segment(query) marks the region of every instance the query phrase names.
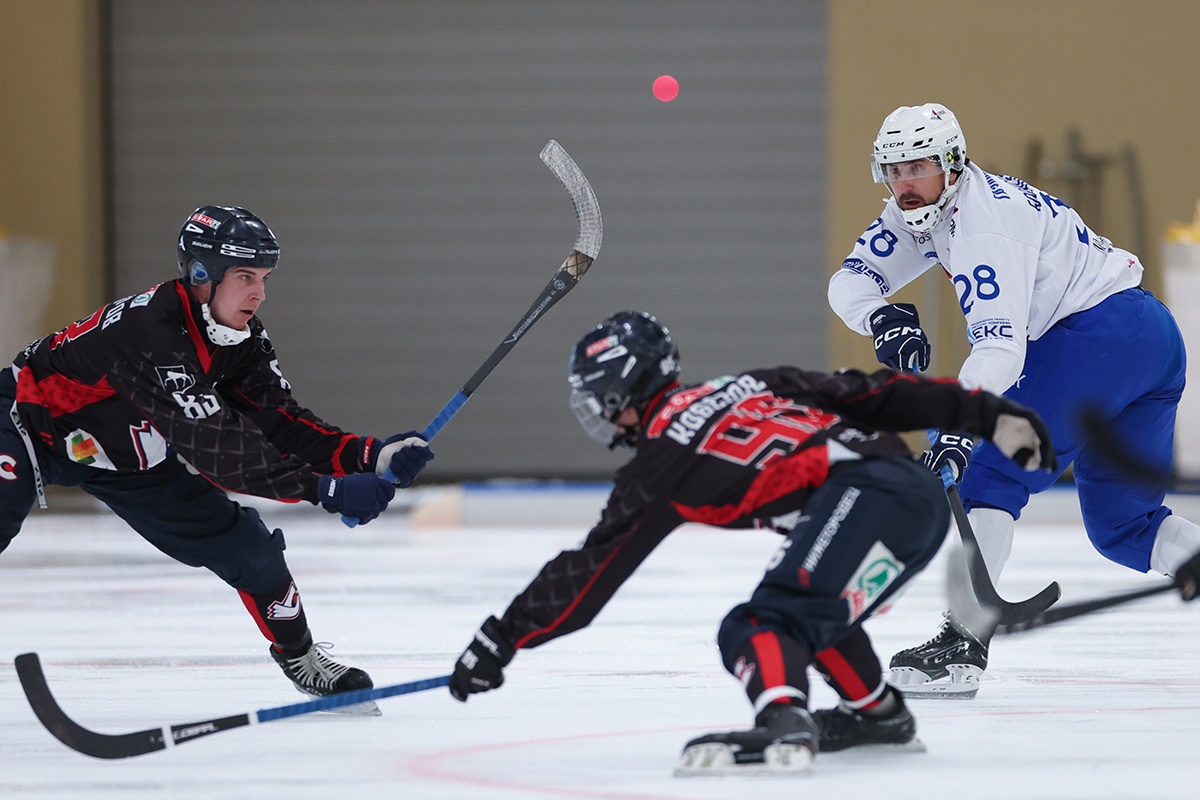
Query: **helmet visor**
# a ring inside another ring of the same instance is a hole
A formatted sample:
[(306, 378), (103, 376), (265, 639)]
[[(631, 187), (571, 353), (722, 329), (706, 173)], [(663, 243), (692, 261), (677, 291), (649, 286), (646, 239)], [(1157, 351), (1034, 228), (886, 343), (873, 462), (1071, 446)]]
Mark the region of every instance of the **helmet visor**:
[(893, 163), (881, 163), (877, 160), (872, 161), (872, 173), (875, 183), (892, 183), (904, 181), (916, 180), (945, 173), (945, 169), (940, 158), (934, 156)]
[(585, 390), (573, 389), (569, 401), (571, 410), (587, 434), (592, 438), (606, 445), (611, 445), (619, 432), (618, 427), (608, 419), (602, 405), (592, 392)]

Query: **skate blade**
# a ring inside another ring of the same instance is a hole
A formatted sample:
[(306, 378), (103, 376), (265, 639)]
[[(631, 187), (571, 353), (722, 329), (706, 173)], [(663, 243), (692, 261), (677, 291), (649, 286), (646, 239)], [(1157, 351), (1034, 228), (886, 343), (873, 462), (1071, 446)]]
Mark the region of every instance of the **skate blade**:
[(928, 752), (925, 742), (917, 738), (905, 743), (877, 743), (860, 745), (836, 751), (821, 753), (821, 757), (828, 765), (859, 766), (881, 766), (881, 761), (894, 757), (909, 756)]
[(947, 668), (949, 675), (932, 682), (925, 673), (911, 667), (897, 667), (890, 670), (888, 682), (902, 693), (906, 699), (958, 699), (967, 700), (975, 698), (979, 688), (979, 679), (983, 671), (976, 667), (952, 665)]
[(763, 749), (763, 762), (737, 763), (732, 748), (723, 743), (705, 743), (690, 746), (685, 749), (674, 772), (674, 777), (722, 777), (735, 776), (788, 777), (807, 774), (813, 769), (814, 752), (807, 746), (798, 744), (775, 744)]

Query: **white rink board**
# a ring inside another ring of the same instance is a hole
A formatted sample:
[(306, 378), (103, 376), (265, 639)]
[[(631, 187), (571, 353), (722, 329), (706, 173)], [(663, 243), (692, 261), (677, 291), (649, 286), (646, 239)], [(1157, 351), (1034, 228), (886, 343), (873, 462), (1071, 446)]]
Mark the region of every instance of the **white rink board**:
[[(459, 705), (443, 689), (382, 700), (383, 717), (357, 718), (318, 714), (218, 734), (163, 752), (122, 761), (97, 761), (67, 750), (43, 729), (29, 710), (11, 666), (16, 653), (38, 650), (58, 701), (77, 722), (104, 733), (120, 733), (300, 701), (266, 654), (266, 646), (233, 592), (207, 573), (170, 562), (108, 514), (35, 513), (0, 562), (0, 796), (105, 800), (175, 799), (434, 798), (441, 800), (540, 798), (755, 798), (929, 797), (1012, 798), (1178, 798), (1194, 794), (1200, 723), (1200, 603), (1186, 607), (1173, 594), (996, 643), (979, 697), (973, 701), (912, 701), (928, 753), (879, 755), (856, 752), (819, 755), (813, 774), (797, 779), (675, 779), (670, 775), (682, 743), (699, 732), (748, 726), (751, 714), (737, 682), (722, 670), (715, 648), (715, 631), (726, 610), (751, 592), (779, 539), (767, 533), (683, 528), (665, 542), (588, 629), (516, 657), (504, 688)], [(496, 513), (521, 523), (421, 526), (399, 512), (353, 531), (316, 509), (268, 508), (268, 523), (286, 529), (288, 555), (318, 639), (336, 642), (335, 655), (370, 671), (378, 686), (445, 674), (482, 619), (503, 609), (549, 557), (579, 541), (603, 498), (603, 492), (547, 493), (524, 491), (520, 507), (561, 505), (570, 525), (530, 524), (494, 493)], [(1090, 550), (1069, 491), (1039, 496), (1022, 522), (1000, 593), (1015, 600), (1059, 579), (1067, 602), (1155, 581), (1108, 563)], [(882, 656), (931, 636), (943, 607), (940, 557), (892, 613), (867, 624)], [(831, 705), (834, 696), (814, 675), (814, 704)]]

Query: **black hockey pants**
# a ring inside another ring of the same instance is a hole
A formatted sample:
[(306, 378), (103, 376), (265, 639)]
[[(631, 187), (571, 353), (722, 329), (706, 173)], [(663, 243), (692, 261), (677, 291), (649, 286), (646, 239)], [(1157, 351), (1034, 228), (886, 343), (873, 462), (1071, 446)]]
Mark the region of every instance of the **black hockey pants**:
[[(231, 586), (252, 596), (271, 593), (292, 582), (284, 557), (284, 539), (281, 531), (269, 532), (256, 511), (236, 504), (226, 493), (190, 471), (173, 455), (149, 471), (122, 473), (77, 464), (50, 452), (36, 442), (32, 443), (45, 484), (78, 486), (104, 503), (161, 552), (189, 566), (207, 568)], [(15, 384), (10, 369), (0, 370), (0, 553), (18, 533), (38, 496), (27, 446), (9, 415), (15, 399)]]
[[(726, 668), (745, 679), (747, 661), (771, 661), (757, 664), (757, 676), (767, 678), (767, 685), (789, 682), (807, 687), (802, 674), (815, 655), (845, 641), (864, 621), (928, 564), (943, 543), (951, 517), (941, 481), (922, 465), (911, 459), (899, 458), (850, 464), (837, 469), (804, 507), (804, 516), (773, 558), (764, 577), (748, 602), (736, 606), (722, 622), (718, 642)], [(756, 657), (755, 652), (771, 652), (768, 658)]]

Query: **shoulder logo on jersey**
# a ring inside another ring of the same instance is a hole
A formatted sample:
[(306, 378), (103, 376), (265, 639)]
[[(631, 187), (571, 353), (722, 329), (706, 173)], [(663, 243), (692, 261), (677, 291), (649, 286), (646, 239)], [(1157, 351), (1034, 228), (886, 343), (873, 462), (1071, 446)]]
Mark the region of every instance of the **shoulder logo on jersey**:
[(646, 438), (659, 438), (670, 424), (673, 417), (701, 398), (725, 386), (733, 380), (729, 375), (709, 381), (699, 386), (678, 392), (671, 396), (666, 403), (650, 422), (646, 429)]
[(76, 429), (64, 437), (67, 452), (70, 458), (77, 463), (88, 466), (115, 471), (116, 467), (107, 456), (103, 448), (95, 437), (84, 429)]
[(882, 292), (886, 293), (890, 293), (890, 287), (883, 275), (872, 269), (863, 261), (857, 258), (847, 258), (843, 263), (841, 268), (864, 276), (869, 278), (877, 284)]
[(159, 284), (145, 291), (130, 298), (129, 308), (143, 307), (147, 306), (155, 294), (161, 284)]
[(171, 392), (185, 391), (195, 385), (195, 379), (182, 364), (172, 366), (155, 366), (161, 384), (166, 391)]

